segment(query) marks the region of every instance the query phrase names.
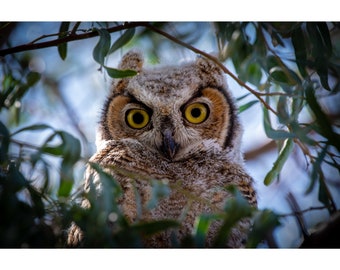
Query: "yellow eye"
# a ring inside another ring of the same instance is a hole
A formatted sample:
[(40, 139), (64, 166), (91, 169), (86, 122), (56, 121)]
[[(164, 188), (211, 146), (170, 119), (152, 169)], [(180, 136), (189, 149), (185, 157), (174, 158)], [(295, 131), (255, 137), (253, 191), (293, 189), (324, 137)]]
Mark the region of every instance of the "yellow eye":
[(131, 128), (138, 129), (144, 128), (149, 122), (150, 118), (148, 112), (142, 109), (132, 109), (128, 111), (127, 112), (126, 117), (126, 121), (127, 123)]
[(187, 121), (191, 122), (189, 123), (197, 124), (201, 123), (207, 119), (209, 115), (209, 111), (207, 106), (201, 103), (192, 103), (185, 108), (184, 115)]

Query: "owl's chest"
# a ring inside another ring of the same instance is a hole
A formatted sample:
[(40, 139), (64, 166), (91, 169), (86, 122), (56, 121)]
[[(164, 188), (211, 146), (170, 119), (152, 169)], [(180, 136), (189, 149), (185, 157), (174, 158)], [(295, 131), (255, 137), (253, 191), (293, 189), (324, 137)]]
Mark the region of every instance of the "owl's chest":
[[(153, 218), (185, 219), (186, 228), (189, 232), (198, 216), (204, 213), (217, 212), (221, 211), (225, 202), (230, 196), (226, 188), (227, 182), (227, 178), (222, 175), (219, 166), (206, 163), (187, 161), (187, 164), (171, 164), (164, 167), (165, 174), (163, 179), (156, 170), (153, 178), (161, 184), (165, 184), (170, 191), (166, 196), (159, 198), (157, 206), (150, 211)], [(157, 195), (157, 190), (154, 190), (154, 186), (148, 186), (150, 194), (146, 199), (146, 202)]]
[(115, 151), (114, 155), (107, 155), (99, 160), (102, 166), (113, 166), (118, 169), (121, 169), (131, 177), (147, 182), (153, 180), (165, 182), (172, 186), (181, 188), (194, 193), (199, 196), (203, 193), (220, 188), (224, 188), (226, 184), (231, 181), (231, 168), (234, 167), (221, 157), (214, 157), (205, 154), (197, 155), (187, 159), (178, 161), (171, 161), (163, 158), (156, 154), (151, 154), (143, 149), (137, 149), (140, 151), (134, 151), (123, 149), (126, 151)]
[(149, 199), (155, 197), (155, 185), (158, 189), (160, 185), (164, 185), (169, 190), (168, 195), (165, 199), (160, 200), (160, 207), (167, 213), (171, 212), (175, 215), (190, 205), (191, 209), (197, 207), (197, 211), (207, 211), (212, 208), (221, 207), (223, 203), (229, 195), (226, 189), (230, 179), (226, 174), (225, 165), (201, 160), (188, 160), (184, 162), (159, 162), (157, 167), (149, 168), (147, 173), (142, 181), (145, 188), (149, 190)]
[(177, 161), (171, 161), (149, 152), (142, 148), (135, 149), (124, 147), (116, 147), (102, 151), (94, 157), (94, 161), (98, 162), (105, 167), (109, 167), (112, 174), (116, 176), (125, 191), (125, 200), (128, 205), (134, 205), (135, 192), (137, 187), (146, 206), (150, 200), (154, 199), (161, 187), (168, 190), (167, 196), (160, 198), (158, 210), (166, 215), (179, 216), (189, 205), (191, 209), (198, 208), (194, 212), (201, 212), (216, 207), (220, 207), (229, 195), (226, 190), (226, 186), (232, 181), (231, 171), (232, 165), (227, 162), (222, 158), (204, 154), (193, 156), (185, 160)]
[(177, 162), (157, 161), (153, 164), (146, 163), (143, 167), (145, 169), (137, 170), (147, 178), (164, 181), (173, 186), (178, 186), (187, 190), (194, 191), (202, 191), (223, 185), (227, 178), (225, 174), (225, 164), (216, 162), (212, 162), (202, 159), (195, 160), (194, 159)]

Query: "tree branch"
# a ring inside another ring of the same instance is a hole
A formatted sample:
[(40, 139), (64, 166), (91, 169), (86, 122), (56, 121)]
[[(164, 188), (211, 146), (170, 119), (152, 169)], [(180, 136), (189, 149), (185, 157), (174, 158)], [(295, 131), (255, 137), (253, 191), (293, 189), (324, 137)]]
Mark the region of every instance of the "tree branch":
[(319, 228), (314, 232), (307, 237), (300, 246), (300, 248), (339, 248), (340, 246), (340, 229), (339, 231), (340, 223), (340, 212), (338, 211), (332, 215), (329, 220), (321, 224)]
[(257, 158), (258, 156), (274, 149), (277, 147), (275, 140), (272, 140), (252, 150), (250, 150), (244, 153), (244, 159), (247, 160), (251, 160)]
[(282, 217), (295, 216), (298, 214), (303, 214), (311, 211), (322, 210), (327, 210), (327, 207), (325, 206), (317, 206), (315, 207), (310, 207), (306, 209), (297, 211), (295, 210), (294, 209), (292, 213), (285, 214), (281, 214), (278, 216)]
[[(203, 56), (212, 61), (217, 65), (227, 74), (231, 77), (241, 86), (245, 88), (255, 96), (265, 107), (276, 115), (278, 113), (262, 98), (262, 94), (254, 90), (241, 80), (227, 68), (215, 57), (190, 45), (163, 31), (146, 22), (131, 22), (105, 29), (110, 33), (120, 31), (126, 29), (138, 27), (143, 27), (147, 28), (188, 49), (194, 52)], [(93, 30), (87, 33), (81, 34), (76, 34), (75, 31), (71, 31), (70, 34), (64, 37), (49, 41), (38, 43), (31, 43), (1, 50), (0, 51), (0, 57), (10, 54), (31, 50), (35, 50), (44, 48), (57, 46), (64, 43), (90, 38), (98, 36), (98, 31)], [(35, 41), (39, 40), (43, 37), (36, 39)], [(50, 36), (55, 36), (53, 35), (47, 35)]]
[[(49, 41), (37, 43), (31, 43), (5, 49), (0, 50), (0, 58), (7, 55), (25, 51), (34, 50), (51, 47), (57, 46), (64, 43), (80, 40), (86, 39), (98, 36), (98, 32), (94, 30), (90, 31), (90, 32), (82, 34), (77, 34), (73, 31), (67, 36)], [(127, 29), (145, 25), (145, 23), (132, 22), (130, 23), (126, 23), (106, 29), (107, 31), (111, 33)], [(35, 41), (42, 39), (40, 38), (36, 39)], [(53, 36), (52, 34), (48, 36)]]
[(215, 57), (190, 45), (165, 32), (155, 27), (148, 23), (146, 23), (142, 25), (157, 33), (182, 46), (194, 52), (203, 56), (212, 61), (217, 65), (227, 74), (231, 77), (241, 86), (245, 88), (260, 100), (260, 101), (265, 107), (276, 115), (277, 115), (277, 112), (273, 109), (271, 108), (269, 104), (265, 102), (261, 96), (261, 94), (254, 90), (241, 80), (227, 68)]

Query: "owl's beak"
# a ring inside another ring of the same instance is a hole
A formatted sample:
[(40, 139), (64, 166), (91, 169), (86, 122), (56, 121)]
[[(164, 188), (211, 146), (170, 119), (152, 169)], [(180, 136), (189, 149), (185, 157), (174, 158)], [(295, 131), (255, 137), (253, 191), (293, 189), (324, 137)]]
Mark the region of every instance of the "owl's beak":
[(165, 155), (168, 158), (172, 160), (177, 152), (179, 146), (174, 139), (172, 130), (170, 129), (166, 129), (162, 132), (163, 138), (162, 151)]

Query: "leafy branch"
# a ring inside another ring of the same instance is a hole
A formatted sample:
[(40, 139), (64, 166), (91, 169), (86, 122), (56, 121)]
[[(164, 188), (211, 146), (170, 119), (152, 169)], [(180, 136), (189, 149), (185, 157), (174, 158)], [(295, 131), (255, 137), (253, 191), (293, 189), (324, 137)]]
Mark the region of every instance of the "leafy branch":
[[(261, 96), (266, 94), (259, 93), (251, 88), (246, 83), (241, 80), (227, 68), (215, 57), (187, 43), (182, 41), (175, 37), (165, 32), (149, 23), (141, 22), (128, 22), (121, 25), (116, 26), (104, 29), (109, 33), (112, 33), (128, 29), (139, 27), (144, 27), (149, 29), (186, 48), (194, 52), (203, 56), (212, 61), (217, 65), (227, 74), (232, 78), (241, 86), (245, 88), (260, 100), (265, 107), (276, 115), (278, 113), (267, 103), (265, 101)], [(27, 44), (5, 49), (0, 50), (0, 56), (4, 56), (10, 54), (26, 51), (58, 46), (62, 44), (74, 41), (95, 37), (101, 34), (97, 29), (90, 30), (89, 32), (81, 34), (76, 34), (76, 28), (80, 24), (76, 24), (72, 31), (68, 33), (64, 36), (59, 33), (47, 35), (44, 35)], [(59, 38), (49, 41), (39, 43), (35, 43), (43, 38), (58, 36)]]
[[(37, 43), (36, 42), (44, 38), (54, 36), (60, 36), (59, 33), (48, 35), (44, 35), (34, 40), (34, 42), (5, 49), (0, 50), (0, 56), (4, 56), (25, 51), (29, 51), (34, 50), (58, 46), (64, 43), (86, 39), (95, 37), (99, 35), (98, 31), (92, 29), (88, 32), (81, 34), (77, 34), (75, 30), (73, 30), (66, 35), (66, 36), (55, 39), (54, 40)], [(143, 23), (133, 22), (125, 23), (121, 25), (114, 26), (106, 29), (109, 33), (113, 33), (127, 29), (134, 28), (139, 26), (143, 26)]]

